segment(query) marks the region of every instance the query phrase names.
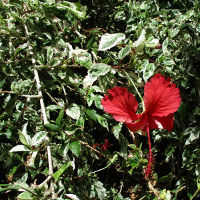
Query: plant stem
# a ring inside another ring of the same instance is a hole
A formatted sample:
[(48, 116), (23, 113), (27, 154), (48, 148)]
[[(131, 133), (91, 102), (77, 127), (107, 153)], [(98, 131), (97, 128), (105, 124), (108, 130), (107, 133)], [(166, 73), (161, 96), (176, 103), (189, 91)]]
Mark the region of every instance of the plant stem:
[[(38, 73), (38, 72), (34, 67), (34, 73), (36, 81), (37, 86), (38, 94), (39, 95), (41, 96), (40, 101), (41, 110), (43, 118), (44, 124), (48, 124), (47, 116), (46, 114), (44, 102), (42, 94), (40, 81)], [(49, 171), (49, 175), (52, 176), (53, 172), (53, 168), (51, 152), (49, 140), (48, 136), (46, 139), (48, 143), (47, 144), (47, 153), (48, 157)], [(54, 184), (52, 180), (50, 186), (50, 187), (52, 195), (52, 199), (55, 199), (56, 198), (54, 188)], [(33, 58), (33, 64), (35, 60)]]
[(46, 114), (44, 102), (42, 94), (40, 81), (38, 73), (38, 72), (34, 67), (34, 73), (37, 86), (38, 94), (40, 97), (41, 95), (40, 102), (41, 110), (43, 118), (44, 124), (48, 124), (47, 116)]
[(38, 186), (39, 190), (40, 189), (46, 184), (47, 184), (47, 182), (53, 177), (49, 176), (39, 185)]
[(160, 192), (156, 190), (153, 186), (150, 180), (148, 183), (148, 185), (149, 189), (153, 192), (157, 199), (160, 200), (159, 193)]
[(198, 188), (193, 195), (190, 200), (194, 200), (193, 199), (200, 190), (200, 188)]
[(147, 179), (150, 174), (151, 172), (152, 159), (151, 144), (150, 136), (149, 129), (149, 125), (147, 122), (147, 130), (148, 136), (149, 150), (149, 159), (147, 169), (145, 171), (145, 176)]
[(64, 108), (60, 105), (59, 104), (49, 93), (49, 91), (48, 93), (46, 89), (45, 88), (45, 92), (49, 97), (52, 101), (53, 102), (61, 108)]
[(141, 100), (143, 109), (144, 112), (145, 110), (145, 108), (143, 99), (135, 84), (134, 83), (127, 72), (125, 70), (124, 72), (130, 81), (131, 83), (134, 87), (134, 88), (136, 91), (138, 95)]
[[(34, 53), (32, 49), (32, 46), (28, 40), (28, 47), (30, 51), (30, 55), (32, 56), (32, 63), (34, 68), (33, 69), (36, 82), (38, 94), (40, 97), (40, 105), (43, 118), (44, 125), (50, 123), (48, 122), (45, 108), (43, 97), (41, 89), (41, 86), (39, 77), (38, 72), (36, 68), (36, 60), (34, 58)], [(46, 139), (48, 143), (47, 146), (48, 163), (49, 165), (49, 175), (51, 176), (53, 173), (53, 167), (52, 162), (51, 151), (50, 147), (49, 138), (47, 137)], [(56, 199), (56, 197), (54, 189), (54, 183), (51, 179), (50, 189), (51, 191), (51, 195), (52, 199)], [(25, 32), (26, 38), (30, 39), (29, 38), (29, 32), (27, 27), (25, 23), (24, 25)]]
[(14, 94), (22, 97), (29, 98), (41, 98), (41, 96), (39, 95), (28, 95), (22, 94), (18, 94), (12, 91), (0, 91), (0, 94), (4, 94), (5, 93), (10, 94)]

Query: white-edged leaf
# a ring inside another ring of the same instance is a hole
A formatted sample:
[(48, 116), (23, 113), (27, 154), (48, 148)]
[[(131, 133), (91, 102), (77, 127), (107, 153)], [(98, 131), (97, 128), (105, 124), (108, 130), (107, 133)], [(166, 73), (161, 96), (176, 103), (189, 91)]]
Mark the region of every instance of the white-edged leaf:
[(69, 148), (72, 152), (72, 153), (78, 157), (80, 153), (81, 149), (81, 145), (80, 145), (79, 141), (73, 141), (75, 142), (71, 142), (69, 146)]
[(143, 29), (138, 39), (138, 40), (133, 43), (133, 47), (137, 48), (142, 45), (144, 45), (146, 32), (145, 29)]
[(37, 146), (42, 143), (42, 142), (45, 138), (47, 134), (47, 132), (45, 131), (39, 131), (41, 132), (37, 132), (34, 136), (31, 141), (31, 145), (33, 146)]
[(110, 71), (111, 67), (111, 66), (108, 65), (103, 63), (97, 63), (92, 65), (90, 70), (88, 71), (88, 75), (84, 78), (83, 83), (83, 88), (87, 88), (87, 87), (92, 85), (97, 79), (98, 77), (106, 74)]
[(143, 62), (147, 64), (143, 65), (143, 71), (142, 69), (143, 73), (143, 78), (146, 83), (148, 79), (153, 75), (156, 68), (154, 64), (155, 63), (149, 63), (148, 59), (147, 62)]
[(46, 110), (53, 111), (55, 111), (62, 108), (61, 106), (55, 105), (50, 105), (46, 107)]
[(97, 121), (104, 127), (108, 130), (108, 123), (106, 119), (107, 118), (102, 117), (101, 115), (97, 115)]
[(79, 49), (75, 49), (77, 50), (73, 50), (73, 55), (76, 57), (74, 58), (76, 62), (77, 62), (82, 66), (86, 67), (87, 69), (91, 69), (90, 68), (92, 64), (92, 58), (91, 54), (86, 51), (87, 50)]
[(131, 49), (129, 45), (127, 45), (127, 46), (121, 49), (118, 54), (119, 59), (122, 59), (131, 52)]
[(47, 62), (50, 62), (52, 60), (54, 52), (52, 47), (50, 45), (47, 49)]
[(63, 5), (67, 6), (64, 8), (66, 8), (70, 11), (77, 17), (82, 20), (84, 20), (86, 17), (86, 11), (87, 7), (85, 6), (81, 6), (81, 11), (78, 10), (80, 6), (80, 4), (78, 3), (72, 3), (67, 1), (63, 1), (62, 4), (60, 4), (61, 9)]
[(20, 130), (19, 132), (19, 138), (22, 143), (23, 144), (29, 146), (31, 145), (31, 139), (29, 135), (27, 133), (27, 127), (28, 123), (24, 124), (24, 125), (21, 132)]
[(145, 39), (146, 31), (144, 28), (141, 33), (139, 38), (138, 39), (138, 40), (133, 43), (133, 47), (136, 48), (136, 52), (139, 53), (143, 53), (143, 49), (145, 44)]
[(108, 199), (108, 196), (106, 190), (103, 186), (103, 183), (99, 181), (95, 181), (91, 186), (91, 192), (90, 197), (95, 197), (97, 196), (99, 200), (104, 200)]
[(76, 195), (72, 194), (65, 194), (67, 198), (71, 199), (72, 200), (79, 200), (79, 199)]
[(125, 35), (123, 33), (119, 33), (111, 34), (106, 33), (105, 35), (102, 35), (99, 45), (99, 49), (97, 50), (101, 51), (105, 51), (112, 48), (113, 47), (119, 43), (123, 40), (125, 39)]
[(23, 145), (18, 145), (14, 147), (9, 151), (12, 152), (18, 152), (23, 151), (21, 152), (26, 151), (30, 151), (30, 149), (27, 149), (29, 148)]
[(67, 115), (74, 119), (78, 120), (80, 116), (80, 108), (77, 104), (73, 103), (67, 108), (66, 113)]
[(145, 41), (145, 46), (148, 48), (154, 48), (159, 44), (159, 40), (155, 38), (152, 36), (148, 38), (149, 39)]
[(25, 191), (25, 192), (19, 194), (17, 197), (18, 200), (32, 200), (33, 198), (31, 194), (29, 192)]
[(164, 55), (169, 56), (171, 54), (169, 50), (168, 49), (169, 40), (167, 37), (163, 42), (162, 46), (162, 50)]
[(38, 150), (34, 150), (31, 155), (28, 159), (27, 161), (27, 165), (30, 167), (34, 167), (34, 162), (38, 152)]
[(59, 170), (54, 173), (53, 176), (55, 180), (55, 182), (57, 182), (62, 174), (63, 174), (68, 167), (71, 166), (71, 161), (68, 161), (70, 162), (66, 163), (63, 165), (62, 166)]

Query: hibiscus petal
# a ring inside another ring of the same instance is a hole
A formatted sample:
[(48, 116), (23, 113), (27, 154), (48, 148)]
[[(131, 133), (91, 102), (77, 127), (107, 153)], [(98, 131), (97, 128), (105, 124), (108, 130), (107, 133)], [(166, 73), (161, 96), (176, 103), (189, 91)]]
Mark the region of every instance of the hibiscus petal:
[(123, 122), (127, 122), (129, 123), (138, 119), (136, 113), (136, 112), (138, 105), (137, 101), (134, 96), (133, 94), (129, 93), (127, 89), (123, 87), (117, 87), (117, 86), (113, 88), (108, 90), (108, 94), (110, 95), (105, 95), (105, 96), (101, 101), (102, 106), (103, 104), (104, 111), (112, 115), (112, 116), (116, 121)]
[(179, 106), (181, 101), (180, 92), (178, 88), (176, 88), (176, 85), (172, 83), (170, 78), (165, 79), (164, 75), (159, 74), (155, 74), (153, 78), (145, 84), (144, 91), (144, 102), (146, 110), (151, 116), (158, 116), (160, 117), (167, 116), (171, 113), (172, 113), (176, 112)]
[[(170, 132), (173, 128), (174, 114), (169, 114), (168, 116), (162, 117), (153, 117), (154, 121), (157, 126), (158, 129), (166, 129)], [(153, 128), (155, 128), (154, 126)]]
[(146, 126), (147, 122), (146, 113), (142, 113), (144, 114), (137, 115), (139, 119), (137, 122), (131, 123), (125, 123), (127, 127), (128, 127), (130, 131), (135, 132), (139, 130), (143, 130), (146, 131)]

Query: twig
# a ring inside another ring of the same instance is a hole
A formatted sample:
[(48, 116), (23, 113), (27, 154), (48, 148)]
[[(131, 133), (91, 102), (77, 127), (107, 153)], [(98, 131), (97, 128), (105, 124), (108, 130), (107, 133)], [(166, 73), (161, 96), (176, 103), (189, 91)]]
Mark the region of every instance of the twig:
[(108, 157), (97, 150), (89, 145), (88, 143), (81, 141), (79, 141), (79, 142), (89, 148), (93, 151), (97, 153), (103, 157), (107, 158), (109, 161), (109, 157)]
[(39, 95), (41, 96), (40, 100), (41, 110), (43, 118), (44, 124), (48, 124), (47, 116), (46, 114), (44, 102), (42, 95), (41, 88), (40, 80), (39, 77), (38, 72), (34, 67), (34, 73), (37, 86), (38, 94)]
[[(47, 145), (48, 165), (49, 163), (49, 175), (52, 176), (53, 172), (53, 170), (52, 159), (50, 146), (49, 139), (50, 138), (46, 137)], [(47, 116), (46, 114), (44, 102), (43, 97), (41, 97), (40, 100), (41, 111), (42, 113), (44, 124), (48, 124)], [(39, 77), (38, 72), (34, 67), (34, 73), (36, 81), (38, 93), (38, 95), (42, 96), (41, 86)], [(54, 189), (54, 185), (53, 181), (51, 181), (50, 188), (52, 194), (52, 198), (54, 199), (56, 198)], [(35, 60), (33, 59), (32, 59), (34, 64)]]
[(30, 95), (18, 94), (12, 91), (0, 91), (0, 94), (4, 94), (5, 93), (10, 94), (14, 94), (22, 97), (29, 98), (40, 98), (43, 96), (39, 95)]
[(36, 196), (38, 195), (29, 189), (22, 186), (20, 186), (20, 188), (30, 193), (35, 196)]
[[(53, 170), (52, 159), (50, 146), (49, 139), (47, 136), (46, 141), (48, 142), (47, 145), (47, 153), (48, 157), (49, 171), (49, 172), (50, 177), (53, 173)], [(41, 112), (42, 112), (44, 124), (48, 124), (47, 116), (46, 114), (44, 102), (43, 98), (41, 96), (40, 100)], [(35, 68), (34, 71), (37, 87), (38, 91), (38, 95), (41, 95), (42, 96), (41, 88), (38, 72)], [(55, 199), (55, 197), (54, 184), (52, 180), (50, 186), (50, 187), (52, 194), (52, 198)]]
[[(32, 49), (32, 46), (28, 40), (29, 45), (28, 46), (28, 47), (30, 51), (30, 55), (32, 55), (32, 63), (34, 67), (33, 69), (36, 82), (37, 87), (38, 95), (41, 96), (40, 101), (40, 105), (43, 118), (43, 120), (44, 124), (48, 124), (47, 116), (46, 114), (44, 102), (42, 94), (40, 81), (39, 77), (38, 72), (35, 65), (36, 61), (34, 58), (34, 53)], [(47, 137), (46, 139), (48, 143), (47, 144), (47, 154), (48, 156), (49, 172), (50, 177), (53, 173), (53, 167), (52, 162), (51, 151), (50, 147), (49, 138)], [(56, 197), (54, 189), (54, 183), (52, 180), (50, 185), (51, 195), (52, 199), (56, 199)], [(28, 39), (29, 37), (29, 32), (27, 27), (26, 24), (24, 24), (25, 34)]]
[(63, 108), (60, 104), (59, 106), (59, 104), (49, 93), (49, 91), (48, 93), (46, 89), (45, 88), (45, 93), (49, 96), (52, 101), (53, 102), (60, 107)]
[(138, 133), (134, 133), (131, 131), (129, 131), (132, 137), (133, 141), (133, 142), (136, 146), (137, 148), (138, 146), (138, 141), (136, 136), (134, 135)]
[(65, 99), (66, 103), (68, 102), (67, 99), (67, 95), (64, 85), (62, 85), (62, 87)]
[(151, 182), (152, 181), (148, 181), (148, 185), (149, 189), (153, 192), (157, 199), (160, 200), (159, 193), (160, 192), (156, 190), (153, 186)]
[(40, 189), (46, 184), (47, 184), (47, 183), (52, 177), (53, 176), (49, 176), (39, 185), (38, 186), (39, 190)]

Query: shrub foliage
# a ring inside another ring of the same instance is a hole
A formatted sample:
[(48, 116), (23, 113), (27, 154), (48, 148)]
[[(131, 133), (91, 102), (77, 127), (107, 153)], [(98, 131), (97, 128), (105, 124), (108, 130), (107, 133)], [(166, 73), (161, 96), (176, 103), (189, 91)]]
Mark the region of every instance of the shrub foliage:
[[(2, 198), (6, 199), (33, 200), (58, 199), (102, 200), (112, 199), (121, 200), (144, 199), (160, 199), (173, 200), (198, 198), (200, 167), (200, 147), (199, 143), (200, 135), (200, 67), (200, 5), (198, 0), (181, 0), (161, 1), (155, 0), (137, 1), (109, 0), (105, 1), (97, 0), (62, 1), (56, 0), (1, 0), (0, 5), (0, 95), (1, 108), (0, 117), (0, 164), (1, 168), (0, 179), (0, 190)], [(171, 133), (164, 130), (151, 130), (154, 164), (151, 178), (144, 180), (144, 170), (148, 162), (148, 141), (146, 135), (141, 132), (131, 134), (124, 125), (113, 120), (111, 116), (105, 113), (101, 104), (101, 100), (108, 89), (117, 86), (124, 86), (138, 98), (135, 86), (143, 96), (144, 83), (156, 73), (161, 73), (167, 77), (171, 77), (174, 83), (180, 88), (182, 101), (181, 105), (175, 116), (174, 128)]]

